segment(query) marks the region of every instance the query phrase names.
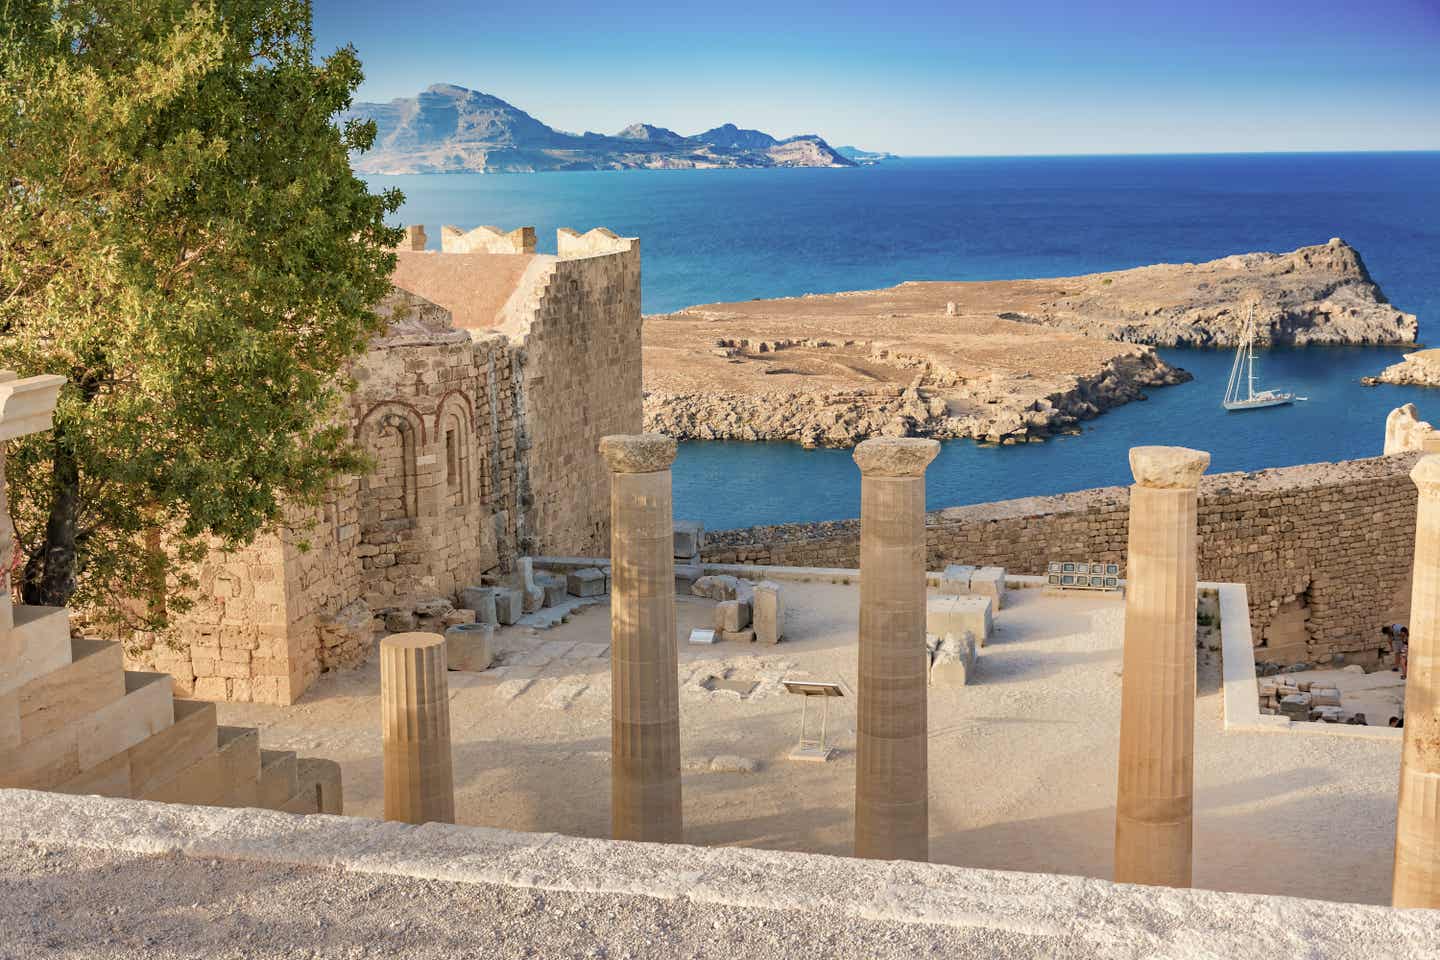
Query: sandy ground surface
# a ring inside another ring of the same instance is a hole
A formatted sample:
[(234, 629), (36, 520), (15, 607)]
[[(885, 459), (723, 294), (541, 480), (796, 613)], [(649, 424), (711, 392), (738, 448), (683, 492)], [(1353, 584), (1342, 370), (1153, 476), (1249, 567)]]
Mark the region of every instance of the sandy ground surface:
[[(1048, 597), (1037, 591), (1012, 591), (970, 687), (930, 689), (931, 857), (941, 864), (1110, 877), (1124, 608), (1114, 597)], [(730, 644), (691, 646), (680, 641), (692, 627), (710, 624), (712, 603), (699, 598), (678, 599), (686, 841), (702, 845), (740, 845), (847, 855), (853, 839), (854, 718), (852, 698), (833, 702), (829, 730), (839, 755), (824, 766), (787, 760), (798, 733), (801, 704), (777, 683), (785, 675), (855, 682), (856, 588), (838, 585), (786, 583), (787, 639), (776, 647)], [(1283, 733), (1224, 734), (1217, 653), (1201, 652), (1196, 741), (1195, 886), (1371, 903), (1388, 903), (1400, 744)], [(609, 744), (608, 608), (602, 603), (547, 631), (505, 630), (500, 639), (505, 666), (480, 674), (450, 673), (457, 820), (469, 824), (604, 838), (609, 830)], [(259, 725), (265, 745), (331, 757), (342, 763), (347, 814), (377, 817), (383, 812), (377, 669), (373, 663), (356, 671), (325, 675), (296, 707), (220, 704), (221, 722)], [(705, 688), (709, 677), (756, 682), (750, 694)], [(756, 772), (734, 772), (733, 756), (756, 762)]]

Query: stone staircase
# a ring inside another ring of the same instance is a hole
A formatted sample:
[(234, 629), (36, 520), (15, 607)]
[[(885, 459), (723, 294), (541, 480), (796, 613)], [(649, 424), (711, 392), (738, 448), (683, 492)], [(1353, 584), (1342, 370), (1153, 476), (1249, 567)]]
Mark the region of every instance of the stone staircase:
[[(175, 701), (171, 675), (124, 670), (122, 644), (70, 636), (68, 611), (59, 607), (13, 606), (9, 566), (0, 565), (0, 786), (216, 806), (259, 806), (299, 813), (342, 813), (341, 775), (337, 763), (321, 760), (298, 760), (293, 753), (260, 750), (258, 730), (218, 726), (213, 702)], [(18, 379), (13, 372), (0, 370), (0, 559), (10, 560), (12, 539), (4, 478), (5, 441), (50, 429), (63, 378), (54, 375)]]
[(205, 805), (261, 807), (300, 813), (342, 813), (340, 768), (330, 760), (298, 759), (293, 752), (261, 750), (257, 729), (217, 725), (215, 703), (174, 699), (170, 675), (124, 670), (121, 644), (70, 636), (66, 611), (59, 608), (15, 607), (7, 669), (0, 676), (0, 711), (8, 706), (18, 714), (18, 724), (0, 722), (0, 772), (0, 786)]

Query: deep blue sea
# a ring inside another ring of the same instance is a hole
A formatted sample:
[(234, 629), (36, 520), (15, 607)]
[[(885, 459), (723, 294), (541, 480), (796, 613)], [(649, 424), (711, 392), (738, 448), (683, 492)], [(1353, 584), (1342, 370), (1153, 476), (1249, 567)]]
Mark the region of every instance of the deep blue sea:
[[(371, 177), (376, 186), (398, 185), (407, 196), (399, 221), (426, 224), (437, 246), (439, 224), (537, 226), (542, 252), (554, 250), (554, 228), (604, 226), (642, 241), (644, 308), (648, 314), (705, 302), (879, 287), (910, 279), (997, 279), (1070, 275), (1161, 262), (1199, 261), (1255, 250), (1283, 251), (1341, 236), (1359, 250), (1375, 279), (1396, 306), (1420, 316), (1422, 341), (1440, 326), (1440, 153), (912, 159), (853, 169), (670, 171)], [(1140, 443), (1185, 444), (1212, 452), (1212, 472), (1379, 455), (1386, 412), (1413, 400), (1424, 414), (1440, 421), (1440, 390), (1361, 386), (1357, 380), (1399, 359), (1399, 350), (1378, 348), (1275, 350), (1261, 359), (1262, 382), (1311, 398), (1291, 407), (1229, 415), (1218, 406), (1232, 358), (1228, 353), (1169, 350), (1162, 355), (1195, 374), (1193, 383), (1153, 390), (1149, 402), (1129, 404), (1085, 424), (1083, 435), (1009, 448), (950, 441), (927, 473), (931, 508), (1128, 482), (1127, 448)], [(702, 520), (712, 528), (858, 516), (858, 473), (846, 450), (804, 450), (793, 444), (693, 443), (683, 445), (674, 469), (677, 517)]]

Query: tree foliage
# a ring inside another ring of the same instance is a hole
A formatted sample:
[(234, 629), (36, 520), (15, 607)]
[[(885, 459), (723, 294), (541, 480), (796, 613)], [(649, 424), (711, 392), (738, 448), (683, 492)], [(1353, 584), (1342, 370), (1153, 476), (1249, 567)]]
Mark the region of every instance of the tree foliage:
[[(350, 170), (347, 152), (371, 146), (373, 124), (336, 121), (362, 79), (360, 63), (352, 47), (315, 61), (309, 3), (304, 0), (0, 0), (0, 365), (24, 376), (54, 372), (66, 376), (53, 432), (10, 444), (9, 471), (13, 520), (25, 556), (20, 588), (27, 603), (83, 603), (105, 616), (159, 619), (183, 606), (188, 566), (213, 539), (239, 546), (282, 519), (286, 503), (316, 502), (332, 478), (363, 465), (336, 416), (346, 364), (379, 328), (373, 307), (387, 292), (400, 232), (383, 224), (402, 199), (396, 191), (375, 195)], [(123, 598), (156, 597), (163, 591), (170, 601), (140, 609)]]

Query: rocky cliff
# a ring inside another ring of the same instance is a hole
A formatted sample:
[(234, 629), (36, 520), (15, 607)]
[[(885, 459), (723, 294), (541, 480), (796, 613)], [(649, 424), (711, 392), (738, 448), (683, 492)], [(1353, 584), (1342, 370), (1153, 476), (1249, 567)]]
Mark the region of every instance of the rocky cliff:
[(1361, 381), (1367, 385), (1382, 383), (1430, 387), (1440, 387), (1440, 349), (1427, 349), (1405, 354), (1401, 361), (1386, 368), (1377, 376), (1365, 378)]
[(498, 97), (448, 84), (436, 84), (414, 97), (382, 103), (357, 103), (345, 116), (375, 121), (378, 130), (373, 149), (352, 157), (352, 167), (359, 173), (378, 174), (483, 172), (488, 173), (575, 170), (807, 166), (812, 167), (847, 167), (856, 165), (813, 133), (780, 140), (759, 130), (749, 130), (726, 124), (689, 137), (648, 123), (632, 124), (614, 136), (588, 132), (580, 135), (558, 131)]

